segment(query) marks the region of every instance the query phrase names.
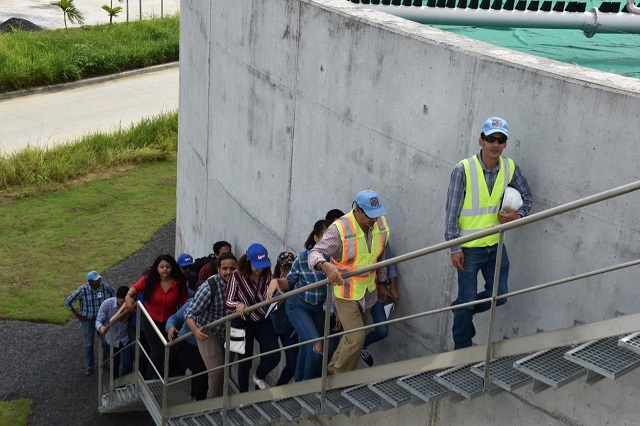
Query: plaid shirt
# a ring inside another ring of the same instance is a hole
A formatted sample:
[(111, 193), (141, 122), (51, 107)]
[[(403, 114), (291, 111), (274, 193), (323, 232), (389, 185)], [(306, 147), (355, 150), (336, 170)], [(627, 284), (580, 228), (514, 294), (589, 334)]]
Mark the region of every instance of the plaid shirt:
[[(447, 241), (460, 237), (459, 232), (458, 221), (462, 208), (466, 191), (466, 178), (463, 164), (459, 163), (452, 172), (447, 196), (446, 209), (446, 223), (445, 238)], [(516, 163), (512, 181), (508, 185), (519, 191), (522, 197), (523, 205), (517, 213), (524, 217), (528, 214), (532, 204), (532, 201), (529, 184)], [(482, 160), (481, 151), (477, 156), (482, 167), (485, 179), (490, 194), (492, 192), (500, 167), (499, 163), (494, 169), (488, 170)], [(453, 246), (450, 251), (452, 253), (461, 252), (461, 246)]]
[(95, 320), (102, 302), (109, 297), (115, 297), (115, 291), (112, 286), (102, 280), (101, 283), (97, 290), (94, 291), (91, 287), (89, 283), (87, 283), (77, 289), (68, 297), (66, 299), (64, 303), (68, 310), (73, 310), (73, 304), (76, 300), (80, 299), (80, 314), (86, 318)]
[[(308, 260), (309, 250), (305, 250), (300, 253), (293, 263), (290, 271), (286, 277), (290, 287), (294, 289), (300, 288), (317, 282), (326, 279), (326, 274), (312, 270), (309, 265)], [(327, 291), (327, 286), (323, 286), (318, 288), (307, 291), (298, 295), (304, 301), (312, 305), (317, 305), (325, 302)]]
[[(200, 326), (206, 325), (227, 315), (225, 304), (226, 283), (219, 274), (214, 276), (201, 285), (198, 289), (185, 313), (185, 318), (191, 318)], [(212, 329), (216, 337), (223, 342), (225, 341), (225, 324), (220, 324)], [(215, 292), (212, 299), (211, 284), (215, 285)]]

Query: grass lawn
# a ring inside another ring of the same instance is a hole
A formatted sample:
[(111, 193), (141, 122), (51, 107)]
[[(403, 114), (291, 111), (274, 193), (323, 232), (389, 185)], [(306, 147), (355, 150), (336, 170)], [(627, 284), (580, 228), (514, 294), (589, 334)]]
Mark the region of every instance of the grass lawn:
[(108, 178), (93, 180), (55, 192), (21, 198), (4, 199), (0, 207), (0, 318), (61, 323), (67, 322), (71, 316), (62, 303), (68, 294), (86, 281), (86, 271), (93, 269), (102, 271), (126, 258), (143, 246), (158, 229), (175, 218), (176, 204), (176, 160), (133, 167), (125, 172), (119, 172)]
[(5, 426), (26, 425), (32, 409), (33, 401), (26, 399), (18, 399), (20, 400), (8, 401), (0, 401), (0, 426)]

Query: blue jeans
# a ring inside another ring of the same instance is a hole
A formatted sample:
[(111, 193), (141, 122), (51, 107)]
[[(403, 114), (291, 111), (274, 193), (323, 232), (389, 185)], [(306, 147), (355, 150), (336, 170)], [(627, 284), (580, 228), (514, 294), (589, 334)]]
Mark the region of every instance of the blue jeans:
[[(113, 364), (114, 379), (115, 378), (131, 373), (133, 369), (134, 354), (135, 346), (130, 346), (119, 354), (114, 357)], [(102, 341), (103, 353), (103, 361), (109, 366), (108, 360), (110, 353), (110, 343), (108, 338), (104, 338)], [(119, 347), (116, 343), (114, 346), (114, 354), (122, 349), (127, 344), (121, 344)]]
[[(381, 340), (382, 340), (388, 336), (389, 328), (387, 324), (373, 328), (367, 335), (366, 335), (363, 348), (368, 348), (368, 346)], [(372, 319), (374, 324), (382, 322), (387, 320), (384, 310), (384, 306), (382, 302), (378, 301), (370, 308), (370, 315)]]
[(94, 369), (94, 339), (97, 333), (95, 326), (95, 319), (90, 319), (86, 322), (81, 322), (84, 338), (85, 362), (86, 368)]
[[(299, 347), (284, 350), (286, 363), (276, 384), (278, 386), (288, 384), (294, 376), (297, 365), (297, 362)], [(289, 346), (298, 343), (298, 336), (296, 333), (295, 329), (290, 326), (283, 334), (278, 335), (282, 347)]]
[[(493, 246), (477, 248), (463, 248), (464, 258), (464, 270), (458, 270), (458, 295), (453, 304), (461, 304), (492, 297), (494, 274), (498, 244)], [(489, 310), (491, 306), (490, 301), (480, 304), (454, 310), (454, 318), (452, 331), (455, 349), (470, 347), (475, 333), (475, 328), (473, 324), (473, 315)], [(503, 246), (498, 290), (497, 295), (508, 293), (508, 284), (509, 260), (506, 248)], [(485, 281), (483, 292), (478, 292), (478, 274), (480, 270)], [(506, 303), (506, 299), (497, 300), (497, 306)]]
[[(307, 303), (298, 296), (294, 296), (287, 299), (285, 306), (288, 319), (298, 334), (299, 340), (301, 342), (317, 338), (323, 336), (324, 322), (324, 312), (322, 304), (314, 305)], [(317, 352), (313, 349), (317, 342), (313, 342), (299, 347), (296, 368), (293, 381), (297, 382), (321, 376), (322, 354)]]

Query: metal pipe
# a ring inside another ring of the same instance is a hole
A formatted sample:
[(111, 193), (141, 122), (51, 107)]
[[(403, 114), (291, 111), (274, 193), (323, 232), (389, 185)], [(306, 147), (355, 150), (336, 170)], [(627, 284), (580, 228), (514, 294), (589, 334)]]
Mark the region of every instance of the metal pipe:
[[(366, 8), (383, 12), (424, 24), (439, 25), (459, 25), (502, 28), (535, 28), (558, 29), (575, 29), (582, 30), (588, 38), (597, 33), (640, 33), (640, 20), (633, 13), (601, 13), (595, 8), (585, 12), (573, 12), (503, 10), (459, 8), (451, 8), (403, 6), (362, 4)], [(627, 9), (629, 2), (633, 5), (633, 0), (627, 0)], [(640, 14), (640, 8), (634, 7)]]
[(329, 282), (326, 295), (325, 304), (324, 333), (322, 342), (323, 342), (322, 374), (321, 395), (321, 413), (327, 413), (326, 400), (326, 394), (328, 370), (328, 366), (329, 342), (328, 337), (330, 333), (331, 303), (329, 303), (333, 294), (333, 284)]
[(222, 421), (224, 425), (226, 422), (226, 416), (229, 404), (229, 393), (230, 367), (229, 363), (230, 359), (230, 320), (225, 325), (225, 341), (224, 348), (225, 352), (224, 357), (225, 362), (224, 365), (223, 393)]
[(485, 362), (483, 380), (485, 389), (488, 389), (489, 380), (490, 360), (491, 360), (494, 324), (495, 320), (495, 312), (497, 305), (497, 296), (500, 278), (500, 272), (504, 242), (504, 231), (499, 233), (499, 240), (497, 249), (492, 292), (490, 315)]
[(640, 14), (640, 8), (636, 6), (635, 5), (634, 0), (627, 0), (626, 5), (627, 10), (631, 13), (636, 15)]

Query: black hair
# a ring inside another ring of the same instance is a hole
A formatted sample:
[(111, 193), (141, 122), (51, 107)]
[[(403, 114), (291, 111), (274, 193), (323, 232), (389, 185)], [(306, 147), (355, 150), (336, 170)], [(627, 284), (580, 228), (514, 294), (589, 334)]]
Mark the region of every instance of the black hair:
[(237, 262), (237, 259), (233, 253), (229, 252), (225, 253), (224, 253), (218, 257), (216, 261), (217, 265), (218, 269), (219, 268), (222, 262), (222, 261), (231, 259)]
[(213, 251), (216, 256), (218, 255), (220, 251), (223, 247), (227, 246), (231, 249), (232, 248), (231, 244), (226, 241), (217, 241), (217, 242), (213, 244)]
[(310, 250), (315, 246), (316, 242), (313, 236), (317, 236), (319, 237), (326, 228), (332, 224), (327, 219), (322, 219), (315, 222), (312, 232), (309, 235), (307, 239), (304, 244), (305, 249)]
[(124, 299), (129, 289), (129, 287), (127, 286), (120, 286), (116, 291), (116, 298), (120, 298)]
[(339, 209), (333, 209), (328, 211), (325, 217), (325, 221), (329, 222), (329, 225), (335, 221), (337, 219), (345, 215), (345, 213)]
[(147, 276), (145, 284), (145, 291), (147, 291), (147, 294), (151, 294), (154, 285), (160, 282), (161, 279), (157, 269), (160, 262), (165, 261), (169, 263), (171, 267), (171, 277), (181, 282), (184, 280), (184, 276), (179, 266), (173, 256), (166, 254), (162, 254), (156, 258)]

